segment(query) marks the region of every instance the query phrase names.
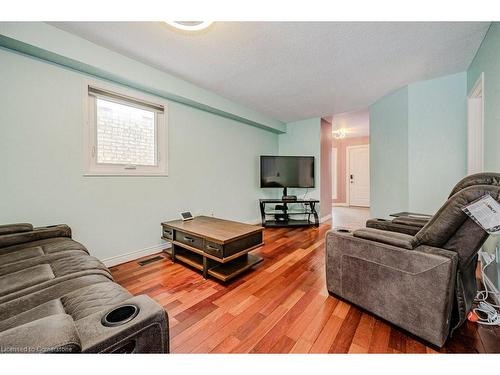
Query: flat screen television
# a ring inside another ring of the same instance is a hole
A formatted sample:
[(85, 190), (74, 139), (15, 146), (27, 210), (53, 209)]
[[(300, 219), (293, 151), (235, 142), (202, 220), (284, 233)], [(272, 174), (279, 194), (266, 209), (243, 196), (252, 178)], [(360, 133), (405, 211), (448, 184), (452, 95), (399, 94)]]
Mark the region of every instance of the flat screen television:
[(260, 166), (261, 188), (314, 188), (314, 156), (260, 156)]

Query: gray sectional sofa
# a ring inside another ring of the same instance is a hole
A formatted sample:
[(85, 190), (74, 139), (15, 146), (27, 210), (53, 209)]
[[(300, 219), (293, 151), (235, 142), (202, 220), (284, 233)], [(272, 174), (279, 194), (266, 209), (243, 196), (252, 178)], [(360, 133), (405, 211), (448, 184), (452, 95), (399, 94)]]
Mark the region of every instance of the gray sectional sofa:
[(168, 318), (163, 308), (148, 296), (134, 296), (114, 282), (109, 270), (97, 259), (89, 255), (86, 247), (71, 239), (71, 229), (65, 225), (37, 228), (29, 224), (0, 225), (0, 352), (43, 352), (128, 353), (165, 353), (169, 351)]
[(437, 346), (442, 346), (450, 335), (465, 321), (467, 314), (471, 309), (477, 290), (476, 271), (478, 251), (488, 237), (487, 233), (463, 212), (462, 208), (471, 202), (487, 194), (500, 202), (500, 187), (496, 184), (468, 186), (452, 195), (427, 224), (414, 235), (372, 228), (362, 228), (351, 233), (333, 229), (326, 236), (326, 271), (328, 291), (357, 305)]

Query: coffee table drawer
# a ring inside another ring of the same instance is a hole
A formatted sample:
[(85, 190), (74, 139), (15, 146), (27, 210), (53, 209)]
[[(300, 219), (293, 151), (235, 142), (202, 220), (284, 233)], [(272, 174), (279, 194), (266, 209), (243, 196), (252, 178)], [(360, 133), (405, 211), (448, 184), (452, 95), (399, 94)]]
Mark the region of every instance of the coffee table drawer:
[(219, 258), (222, 258), (224, 253), (223, 250), (223, 245), (213, 242), (209, 241), (205, 241), (204, 251), (209, 254), (210, 254)]
[(173, 240), (173, 234), (174, 230), (170, 228), (163, 228), (163, 237), (167, 238), (168, 239)]
[(198, 249), (203, 250), (203, 239), (199, 237), (186, 233), (180, 231), (176, 231), (175, 234), (175, 240), (182, 243)]

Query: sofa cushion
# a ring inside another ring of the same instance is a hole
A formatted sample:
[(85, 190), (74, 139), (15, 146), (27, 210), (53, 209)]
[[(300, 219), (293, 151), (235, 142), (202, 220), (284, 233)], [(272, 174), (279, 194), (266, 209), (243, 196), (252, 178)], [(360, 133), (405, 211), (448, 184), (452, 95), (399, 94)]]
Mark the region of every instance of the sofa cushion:
[(35, 307), (35, 308), (29, 310), (13, 316), (10, 318), (0, 322), (0, 332), (5, 330), (25, 324), (29, 322), (43, 318), (49, 316), (59, 314), (65, 314), (64, 307), (59, 299), (55, 299), (48, 302)]
[[(54, 225), (56, 226), (42, 227), (36, 228), (30, 231), (15, 233), (0, 235), (0, 248), (3, 248), (16, 245), (22, 244), (33, 243), (33, 242), (45, 239), (51, 239), (59, 237), (64, 237), (71, 238), (71, 229), (66, 225)], [(34, 246), (32, 244), (28, 246)]]
[[(50, 255), (26, 260), (6, 266), (0, 267), (0, 271), (5, 273), (0, 278), (0, 304), (10, 300), (18, 298), (23, 295), (31, 294), (41, 289), (76, 278), (87, 275), (102, 275), (112, 280), (111, 274), (104, 264), (97, 259), (88, 255), (78, 253), (62, 257)], [(9, 268), (14, 271), (7, 274)]]
[(131, 297), (130, 293), (118, 284), (107, 282), (87, 286), (62, 297), (61, 301), (66, 312), (73, 317), (74, 320), (79, 320), (98, 311), (110, 308), (121, 302), (125, 301)]
[(65, 314), (58, 314), (49, 316), (0, 332), (0, 351), (4, 352), (23, 353), (68, 353), (81, 351), (81, 344), (78, 332), (71, 317)]
[(56, 278), (50, 265), (46, 264), (42, 264), (5, 275), (0, 276), (0, 295), (3, 296), (7, 295), (15, 291), (31, 287)]
[(20, 261), (45, 255), (42, 246), (36, 246), (34, 247), (29, 247), (13, 252), (4, 254), (0, 253), (0, 266)]
[[(43, 253), (43, 255), (53, 254), (54, 253), (65, 252), (69, 250), (77, 250), (88, 254), (88, 250), (84, 246), (78, 242), (66, 237), (56, 237), (54, 238), (44, 239), (27, 243), (24, 243), (6, 247), (0, 249), (0, 255), (6, 257), (2, 259), (9, 259), (6, 255), (13, 254), (35, 247), (39, 247)], [(0, 264), (5, 264), (5, 261), (0, 261)]]
[(13, 296), (7, 296), (15, 298), (10, 298), (3, 301), (0, 297), (0, 321), (7, 319), (24, 312), (35, 308), (40, 305), (48, 302), (52, 300), (61, 298), (63, 296), (93, 284), (101, 283), (110, 281), (109, 277), (99, 274), (90, 274), (68, 279), (67, 279), (58, 283), (48, 285), (43, 288), (35, 290), (29, 293), (14, 293)]
[(0, 235), (4, 235), (16, 233), (28, 232), (33, 230), (33, 226), (31, 224), (27, 223), (15, 223), (17, 224), (0, 225)]

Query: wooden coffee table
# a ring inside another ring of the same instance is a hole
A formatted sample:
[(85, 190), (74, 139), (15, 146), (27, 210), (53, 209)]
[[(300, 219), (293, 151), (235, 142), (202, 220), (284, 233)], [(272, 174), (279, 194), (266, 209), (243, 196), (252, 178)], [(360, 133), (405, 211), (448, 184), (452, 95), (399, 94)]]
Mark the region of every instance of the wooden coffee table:
[(171, 257), (172, 261), (181, 261), (203, 272), (205, 278), (209, 275), (223, 281), (226, 281), (244, 272), (264, 259), (248, 252), (263, 245), (263, 227), (252, 225), (205, 216), (199, 216), (189, 221), (176, 220), (162, 223), (162, 238), (172, 243), (172, 248), (167, 250)]

